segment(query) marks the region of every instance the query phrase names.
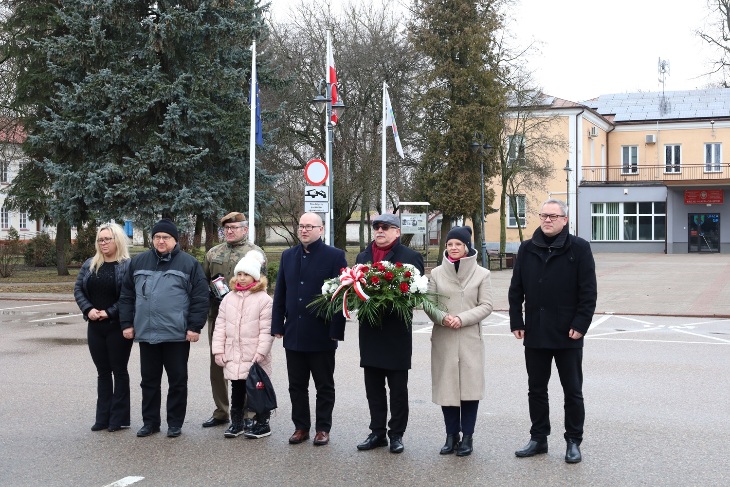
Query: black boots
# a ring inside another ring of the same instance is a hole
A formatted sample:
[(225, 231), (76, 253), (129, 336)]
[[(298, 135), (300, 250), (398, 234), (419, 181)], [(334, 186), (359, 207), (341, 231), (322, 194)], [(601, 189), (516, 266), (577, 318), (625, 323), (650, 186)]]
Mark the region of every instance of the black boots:
[(456, 452), (456, 456), (469, 456), (473, 450), (473, 435), (464, 435), (460, 440), (460, 433), (454, 434), (447, 434), (445, 445), (440, 449), (440, 454), (444, 455)]
[(234, 438), (244, 433), (243, 408), (231, 408), (231, 423), (227, 430), (223, 433), (226, 438)]
[(472, 453), (473, 449), (473, 436), (465, 434), (462, 439), (456, 451), (456, 456), (462, 457), (463, 456), (468, 456)]
[(447, 434), (446, 440), (444, 446), (441, 448), (440, 453), (441, 455), (452, 454), (459, 446), (460, 436), (459, 432), (455, 434)]

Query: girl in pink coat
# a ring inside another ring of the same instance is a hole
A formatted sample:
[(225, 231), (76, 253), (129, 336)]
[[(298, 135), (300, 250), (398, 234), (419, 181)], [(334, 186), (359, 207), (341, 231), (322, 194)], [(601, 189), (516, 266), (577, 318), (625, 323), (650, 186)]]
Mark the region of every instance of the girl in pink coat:
[(231, 425), (223, 435), (228, 438), (233, 438), (243, 434), (248, 438), (262, 438), (271, 434), (269, 423), (270, 413), (256, 415), (256, 422), (250, 430), (244, 431), (243, 420), (243, 410), (246, 392), (246, 380), (252, 363), (257, 362), (269, 376), (272, 372), (271, 361), (271, 351), (273, 339), (271, 332), (272, 299), (267, 293), (267, 278), (261, 275), (261, 268), (265, 257), (255, 249), (247, 253), (236, 265), (230, 284), (231, 291), (222, 299), (212, 338), (212, 350), (216, 363), (224, 369), (224, 377), (231, 382)]

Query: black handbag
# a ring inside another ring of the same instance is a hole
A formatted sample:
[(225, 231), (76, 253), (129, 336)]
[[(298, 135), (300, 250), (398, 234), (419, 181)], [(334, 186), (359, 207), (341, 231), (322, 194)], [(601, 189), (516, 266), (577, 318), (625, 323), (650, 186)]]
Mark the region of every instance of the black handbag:
[(246, 381), (247, 408), (257, 414), (265, 414), (277, 408), (277, 402), (274, 389), (269, 377), (263, 369), (258, 363), (253, 363), (249, 371), (248, 377)]

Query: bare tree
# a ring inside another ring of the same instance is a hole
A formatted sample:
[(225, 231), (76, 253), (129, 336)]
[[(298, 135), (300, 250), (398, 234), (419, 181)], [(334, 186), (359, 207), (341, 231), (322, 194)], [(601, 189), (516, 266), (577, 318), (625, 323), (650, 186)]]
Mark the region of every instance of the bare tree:
[[(512, 77), (509, 105), (502, 115), (502, 132), (497, 145), (496, 155), (499, 164), (500, 198), (500, 253), (504, 253), (506, 249), (507, 198), (510, 198), (510, 207), (518, 227), (521, 242), (524, 238), (520, 221), (517, 197), (520, 193), (529, 194), (545, 187), (543, 183), (552, 176), (554, 171), (553, 154), (558, 151), (567, 149), (567, 142), (564, 137), (555, 127), (561, 117), (550, 113), (554, 98), (544, 94), (533, 86), (531, 77), (518, 69)], [(529, 206), (525, 198), (525, 208)]]
[(730, 66), (730, 0), (707, 0), (708, 17), (710, 22), (706, 28), (697, 29), (695, 32), (702, 40), (717, 50), (719, 58), (714, 61), (708, 75), (717, 74), (722, 76), (721, 85), (726, 88), (729, 86), (727, 77)]
[[(370, 4), (352, 5), (345, 8), (341, 14), (330, 12), (324, 0), (295, 6), (288, 21), (274, 22), (265, 53), (281, 74), (282, 84), (275, 93), (266, 93), (269, 102), (280, 108), (276, 119), (270, 121), (274, 126), (276, 148), (260, 156), (269, 173), (282, 175), (291, 172), (301, 179), (304, 166), (309, 159), (321, 156), (325, 151), (325, 133), (324, 118), (309, 101), (316, 95), (324, 75), (326, 44), (323, 28), (312, 29), (312, 25), (322, 25), (318, 19), (328, 18), (326, 27), (332, 31), (334, 55), (341, 97), (347, 107), (334, 129), (333, 174), (334, 181), (335, 245), (343, 249), (346, 244), (346, 225), (355, 210), (361, 207), (363, 214), (379, 200), (381, 151), (380, 146), (380, 133), (382, 121), (382, 82), (387, 81), (404, 145), (408, 145), (410, 90), (416, 58), (408, 46), (400, 19), (395, 17), (389, 1), (380, 6)], [(394, 201), (408, 186), (408, 167), (414, 164), (415, 157), (408, 153), (404, 160), (395, 161), (392, 148), (389, 152), (389, 194)], [(274, 220), (285, 221), (286, 215), (271, 215)], [(284, 211), (284, 207), (272, 207), (271, 212)], [(297, 197), (303, 202), (303, 192)]]

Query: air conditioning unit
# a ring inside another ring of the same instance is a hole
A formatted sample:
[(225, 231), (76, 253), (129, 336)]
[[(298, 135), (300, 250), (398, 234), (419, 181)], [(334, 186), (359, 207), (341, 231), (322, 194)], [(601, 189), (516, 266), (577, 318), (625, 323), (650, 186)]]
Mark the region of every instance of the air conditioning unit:
[(655, 144), (656, 142), (656, 135), (654, 134), (649, 134), (645, 136), (645, 143), (648, 144)]
[(598, 131), (596, 126), (592, 126), (589, 131), (589, 137), (593, 138), (598, 136)]

